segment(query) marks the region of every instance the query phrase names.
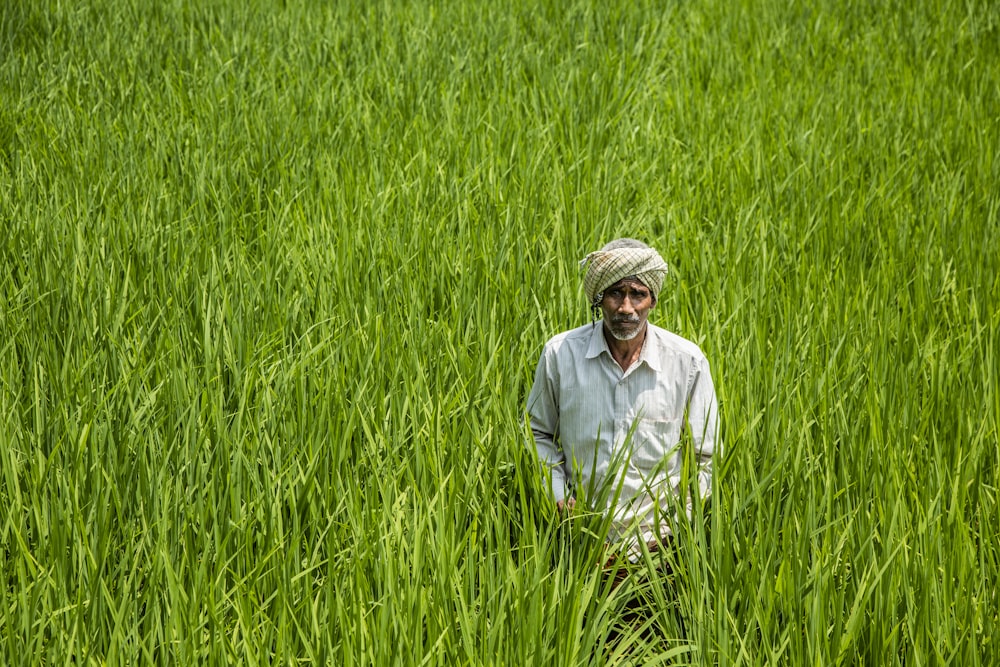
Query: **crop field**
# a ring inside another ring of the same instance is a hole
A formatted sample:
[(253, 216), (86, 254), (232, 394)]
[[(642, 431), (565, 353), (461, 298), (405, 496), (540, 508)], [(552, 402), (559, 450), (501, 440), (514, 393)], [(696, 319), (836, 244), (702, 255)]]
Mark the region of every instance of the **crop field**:
[[(0, 665), (996, 665), (1000, 659), (1000, 5), (989, 0), (390, 1), (3, 0), (0, 17)], [(656, 246), (671, 267), (651, 321), (698, 343), (711, 361), (723, 419), (710, 508), (677, 525), (668, 570), (646, 557), (617, 589), (600, 570), (608, 521), (586, 503), (561, 516), (541, 485), (524, 403), (544, 340), (589, 321), (578, 260), (619, 235)]]

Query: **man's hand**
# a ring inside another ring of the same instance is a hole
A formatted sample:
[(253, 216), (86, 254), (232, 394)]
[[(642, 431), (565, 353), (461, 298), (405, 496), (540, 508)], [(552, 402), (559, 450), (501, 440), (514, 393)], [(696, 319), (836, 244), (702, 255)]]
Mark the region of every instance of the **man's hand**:
[(565, 500), (561, 500), (557, 501), (557, 511), (561, 514), (565, 511), (570, 512), (574, 509), (576, 502), (575, 497), (571, 497)]

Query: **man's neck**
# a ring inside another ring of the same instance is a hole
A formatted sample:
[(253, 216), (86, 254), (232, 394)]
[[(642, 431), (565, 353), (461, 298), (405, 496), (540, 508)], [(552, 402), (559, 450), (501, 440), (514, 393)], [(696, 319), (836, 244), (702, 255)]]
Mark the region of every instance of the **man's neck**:
[(623, 341), (616, 338), (611, 334), (607, 327), (603, 327), (603, 334), (613, 358), (618, 365), (625, 371), (634, 363), (638, 360), (642, 349), (645, 338), (648, 332), (648, 323), (644, 323), (641, 331), (631, 340)]

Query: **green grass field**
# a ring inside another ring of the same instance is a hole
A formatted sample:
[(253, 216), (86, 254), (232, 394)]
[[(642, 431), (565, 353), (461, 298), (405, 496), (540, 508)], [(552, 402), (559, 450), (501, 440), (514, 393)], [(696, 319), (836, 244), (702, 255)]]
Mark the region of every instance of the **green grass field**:
[[(1000, 661), (1000, 498), (1000, 5), (989, 0), (859, 1), (416, 2), (3, 0), (0, 17), (0, 664), (479, 665), (994, 665)], [(712, 363), (723, 414), (724, 457), (717, 462), (712, 513), (679, 533), (672, 578), (638, 576), (611, 592), (595, 566), (606, 524), (593, 512), (559, 520), (536, 478), (523, 406), (542, 344), (550, 335), (589, 321), (576, 260), (616, 236), (637, 236), (658, 248), (672, 268), (652, 321), (700, 343)], [(622, 607), (634, 593), (650, 597), (644, 628), (622, 623)]]

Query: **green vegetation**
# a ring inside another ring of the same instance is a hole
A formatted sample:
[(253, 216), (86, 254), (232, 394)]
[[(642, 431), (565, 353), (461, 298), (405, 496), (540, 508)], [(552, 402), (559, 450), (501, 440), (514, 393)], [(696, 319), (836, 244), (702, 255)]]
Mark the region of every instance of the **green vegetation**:
[[(0, 664), (446, 664), (991, 665), (1000, 661), (998, 461), (1000, 448), (1000, 5), (987, 1), (422, 2), (5, 0), (0, 18)], [(611, 593), (598, 572), (600, 516), (559, 520), (541, 492), (527, 448), (522, 404), (544, 339), (588, 320), (576, 260), (621, 234), (656, 245), (673, 268), (652, 321), (699, 342), (712, 362), (722, 406), (726, 454), (717, 467), (709, 549), (701, 521), (681, 533), (671, 579), (637, 577)], [(624, 601), (636, 591), (653, 598), (645, 628), (621, 622)]]

